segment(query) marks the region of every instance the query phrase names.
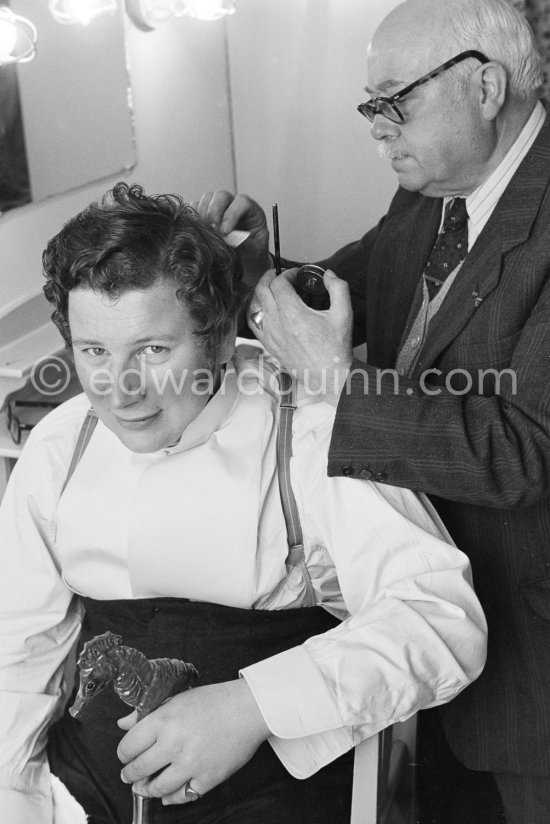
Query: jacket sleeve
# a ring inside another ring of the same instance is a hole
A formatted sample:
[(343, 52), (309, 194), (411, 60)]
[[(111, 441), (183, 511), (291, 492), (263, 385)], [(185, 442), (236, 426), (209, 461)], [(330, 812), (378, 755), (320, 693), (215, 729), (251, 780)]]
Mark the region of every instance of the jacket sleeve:
[(0, 609), (2, 632), (0, 660), (0, 807), (2, 820), (14, 824), (49, 824), (56, 821), (58, 804), (52, 794), (46, 751), (47, 727), (60, 713), (68, 690), (65, 677), (66, 662), (78, 636), (80, 625), (80, 612), (72, 594), (63, 582), (52, 551), (54, 530), (52, 514), (58, 485), (50, 470), (41, 448), (34, 449), (30, 439), (11, 476), (0, 510)]
[(358, 240), (350, 243), (340, 249), (329, 258), (318, 262), (322, 268), (329, 268), (335, 272), (339, 278), (345, 280), (348, 284), (353, 307), (353, 319), (352, 342), (354, 346), (358, 346), (365, 342), (366, 306), (366, 299), (365, 280), (368, 276), (369, 263), (372, 249), (387, 216), (384, 216), (375, 227), (371, 229)]
[[(328, 470), (330, 475), (342, 475), (345, 467), (351, 467), (355, 475), (363, 474), (396, 485), (416, 489), (453, 501), (502, 508), (530, 506), (550, 494), (550, 288), (547, 282), (522, 328), (511, 340), (486, 342), (486, 347), (511, 346), (511, 358), (497, 371), (500, 385), (488, 390), (476, 386), (483, 373), (482, 369), (468, 369), (473, 379), (473, 389), (466, 394), (453, 388), (446, 379), (447, 371), (427, 370), (422, 379), (397, 378), (393, 370), (381, 371), (358, 361), (354, 361), (348, 382), (341, 394), (332, 436)], [(483, 380), (491, 378), (490, 369)], [(435, 375), (439, 382), (430, 382)]]
[(486, 622), (472, 587), (468, 558), (452, 545), (436, 514), (411, 491), (343, 478), (326, 478), (320, 439), (324, 436), (317, 431), (314, 446), (292, 458), (292, 481), (302, 518), (305, 542), (324, 543), (333, 559), (349, 616), (337, 627), (293, 649), (242, 670), (273, 734), (270, 742), (289, 771), (298, 777), (305, 777), (361, 741), (397, 721), (403, 721), (418, 710), (449, 701), (480, 674), (486, 657)]

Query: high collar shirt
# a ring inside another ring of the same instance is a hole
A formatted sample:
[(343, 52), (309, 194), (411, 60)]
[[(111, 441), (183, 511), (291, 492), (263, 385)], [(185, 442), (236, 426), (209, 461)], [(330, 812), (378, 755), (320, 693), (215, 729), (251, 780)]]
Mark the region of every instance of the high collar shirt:
[[(498, 166), (485, 181), (466, 197), (466, 206), (468, 214), (468, 251), (470, 251), (490, 217), (498, 202), (538, 135), (547, 115), (545, 106), (538, 100), (530, 116), (519, 135)], [(446, 204), (453, 198), (444, 198), (443, 213)]]
[[(132, 453), (99, 421), (85, 452), (63, 493), (72, 453), (90, 402), (82, 394), (59, 407), (35, 427), (13, 472), (0, 511), (0, 602), (2, 634), (0, 657), (0, 818), (10, 824), (51, 824), (54, 817), (45, 747), (48, 723), (60, 715), (70, 689), (66, 674), (70, 652), (78, 637), (82, 611), (77, 593), (100, 600), (172, 596), (260, 610), (277, 590), (277, 599), (268, 608), (290, 608), (303, 604), (303, 581), (286, 575), (287, 540), (277, 481), (276, 451), (278, 392), (273, 363), (255, 345), (242, 345), (228, 369), (222, 386), (174, 447), (151, 454)], [(471, 585), (468, 559), (452, 543), (430, 504), (410, 491), (360, 480), (327, 477), (327, 456), (335, 410), (329, 403), (302, 398), (294, 415), (291, 478), (302, 524), (306, 559), (317, 602), (342, 620), (333, 630), (242, 670), (271, 732), (270, 743), (293, 776), (306, 777), (365, 738), (419, 710), (448, 701), (479, 675), (485, 659), (486, 622)]]

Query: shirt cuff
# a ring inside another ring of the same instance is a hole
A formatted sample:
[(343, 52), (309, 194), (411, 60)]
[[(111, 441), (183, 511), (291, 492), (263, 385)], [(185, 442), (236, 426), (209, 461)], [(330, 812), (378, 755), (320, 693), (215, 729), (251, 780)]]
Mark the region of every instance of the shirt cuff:
[(294, 739), (342, 727), (342, 719), (337, 707), (318, 668), (304, 648), (299, 646), (278, 654), (241, 670), (239, 674), (247, 681), (267, 725), (272, 733), (281, 739)]
[(347, 728), (341, 728), (298, 739), (283, 739), (272, 736), (268, 740), (279, 759), (290, 774), (296, 778), (301, 779), (307, 778), (352, 748), (355, 744), (351, 730)]

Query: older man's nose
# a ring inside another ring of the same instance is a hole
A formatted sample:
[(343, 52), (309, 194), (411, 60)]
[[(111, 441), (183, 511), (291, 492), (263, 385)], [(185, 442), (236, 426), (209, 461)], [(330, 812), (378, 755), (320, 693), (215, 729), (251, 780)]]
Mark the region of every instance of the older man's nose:
[(376, 114), (371, 127), (371, 134), (374, 139), (379, 140), (389, 137), (397, 137), (400, 133), (400, 129), (399, 125), (381, 114)]

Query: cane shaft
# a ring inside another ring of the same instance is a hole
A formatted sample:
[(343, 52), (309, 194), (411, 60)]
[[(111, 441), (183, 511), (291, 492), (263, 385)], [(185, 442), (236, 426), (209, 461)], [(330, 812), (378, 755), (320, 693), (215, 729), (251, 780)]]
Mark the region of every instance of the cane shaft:
[(133, 817), (132, 824), (153, 824), (152, 813), (152, 800), (150, 797), (146, 797), (133, 792)]

